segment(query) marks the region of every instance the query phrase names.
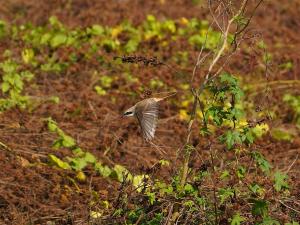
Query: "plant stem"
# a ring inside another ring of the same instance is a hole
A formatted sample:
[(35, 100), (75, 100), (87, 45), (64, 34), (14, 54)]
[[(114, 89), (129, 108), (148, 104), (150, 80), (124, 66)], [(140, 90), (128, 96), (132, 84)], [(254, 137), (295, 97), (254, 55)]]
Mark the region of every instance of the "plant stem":
[(188, 144), (189, 146), (192, 129), (192, 126), (196, 116), (197, 102), (197, 97), (196, 99), (193, 90), (192, 91), (192, 92), (194, 96), (194, 100), (193, 107), (190, 120), (188, 127), (188, 133), (186, 141), (184, 147), (184, 158), (183, 169), (180, 184), (181, 188), (183, 188), (185, 184), (187, 178), (188, 172), (188, 166), (190, 158), (190, 153), (191, 155), (190, 149), (187, 148)]
[[(220, 59), (226, 48), (228, 40), (228, 36), (231, 25), (235, 22), (236, 19), (244, 13), (248, 0), (243, 0), (239, 9), (236, 14), (229, 19), (227, 24), (226, 29), (221, 29), (222, 35), (223, 36), (221, 46), (216, 53), (212, 60), (210, 64), (204, 80), (200, 87), (196, 91), (192, 85), (197, 70), (203, 60), (201, 57), (203, 49), (205, 44), (202, 46), (201, 50), (198, 55), (196, 63), (193, 70), (190, 85), (191, 91), (193, 95), (194, 100), (193, 104), (193, 108), (191, 112), (190, 121), (188, 127), (188, 132), (185, 144), (184, 145), (184, 154), (183, 169), (181, 177), (180, 186), (183, 188), (186, 182), (189, 167), (188, 166), (191, 154), (189, 149), (186, 148), (190, 143), (190, 139), (192, 131), (192, 126), (196, 116), (197, 104), (200, 103), (199, 97), (203, 92), (207, 84), (212, 80), (217, 77), (220, 71), (222, 70), (223, 66), (219, 68), (218, 72), (212, 75), (212, 71), (215, 66)], [(245, 26), (241, 32), (236, 32), (234, 38), (242, 32), (248, 25), (250, 21), (249, 21), (246, 27)], [(213, 15), (213, 23), (218, 24), (217, 18)], [(207, 38), (207, 32), (205, 42)], [(234, 51), (237, 49), (235, 47)]]

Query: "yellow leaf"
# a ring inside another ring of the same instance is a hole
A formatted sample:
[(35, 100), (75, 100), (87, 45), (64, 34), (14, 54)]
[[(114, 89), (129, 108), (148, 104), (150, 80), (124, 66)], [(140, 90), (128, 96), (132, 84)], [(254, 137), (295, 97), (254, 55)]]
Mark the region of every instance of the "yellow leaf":
[(76, 179), (81, 182), (82, 182), (86, 181), (86, 175), (81, 171), (79, 171), (76, 176)]
[(181, 109), (179, 112), (179, 118), (182, 120), (188, 120), (189, 118), (189, 114), (188, 116), (187, 110)]
[(189, 100), (186, 100), (181, 102), (181, 106), (185, 108), (189, 106), (190, 102)]
[(255, 136), (259, 138), (263, 136), (263, 135), (269, 131), (269, 127), (268, 124), (264, 123), (260, 124), (259, 124), (255, 126), (252, 130)]
[(203, 115), (201, 111), (197, 111), (197, 117), (198, 115), (200, 119), (203, 119)]
[(100, 212), (94, 211), (90, 211), (90, 217), (94, 219), (97, 219), (101, 217), (102, 215), (102, 213)]
[(122, 31), (124, 29), (120, 26), (113, 28), (111, 32), (112, 38), (116, 38)]
[(34, 53), (33, 49), (24, 49), (22, 52), (22, 58), (25, 64), (27, 64), (31, 62), (34, 57)]
[(183, 17), (180, 19), (180, 24), (185, 25), (187, 25), (189, 22), (187, 18)]

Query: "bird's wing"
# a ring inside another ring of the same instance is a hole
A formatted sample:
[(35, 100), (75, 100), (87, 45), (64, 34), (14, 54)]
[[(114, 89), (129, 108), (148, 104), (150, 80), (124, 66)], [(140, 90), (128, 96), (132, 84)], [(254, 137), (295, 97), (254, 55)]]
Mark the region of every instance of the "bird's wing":
[(143, 136), (147, 141), (149, 141), (154, 138), (158, 117), (158, 102), (153, 99), (147, 99), (137, 104), (136, 109), (136, 116), (138, 120), (142, 130)]

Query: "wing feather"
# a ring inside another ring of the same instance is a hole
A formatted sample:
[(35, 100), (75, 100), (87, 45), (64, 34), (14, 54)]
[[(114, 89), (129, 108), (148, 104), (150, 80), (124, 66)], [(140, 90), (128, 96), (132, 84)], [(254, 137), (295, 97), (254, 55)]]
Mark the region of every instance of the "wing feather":
[(136, 116), (139, 122), (142, 132), (144, 138), (148, 141), (152, 140), (154, 138), (158, 117), (158, 102), (153, 99), (146, 99), (146, 100), (139, 102), (136, 106)]

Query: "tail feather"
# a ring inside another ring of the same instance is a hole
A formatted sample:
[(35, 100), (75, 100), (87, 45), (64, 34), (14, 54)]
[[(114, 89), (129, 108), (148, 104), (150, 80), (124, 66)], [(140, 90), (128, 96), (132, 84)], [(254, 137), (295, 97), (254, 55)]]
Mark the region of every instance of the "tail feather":
[(173, 96), (177, 94), (177, 91), (173, 92), (168, 92), (170, 93), (166, 96), (162, 97), (155, 97), (156, 101), (161, 101), (165, 99)]

